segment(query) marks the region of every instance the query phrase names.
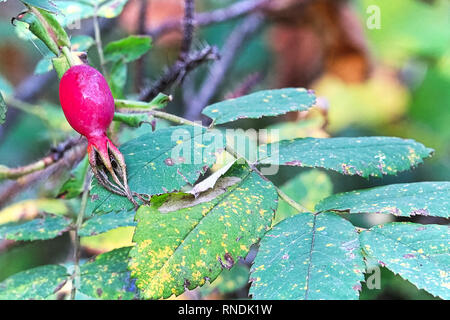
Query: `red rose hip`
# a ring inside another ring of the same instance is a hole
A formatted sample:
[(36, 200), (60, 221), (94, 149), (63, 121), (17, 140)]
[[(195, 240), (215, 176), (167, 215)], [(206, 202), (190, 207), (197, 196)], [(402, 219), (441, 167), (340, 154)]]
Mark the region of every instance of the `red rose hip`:
[[(117, 194), (127, 197), (136, 205), (128, 186), (126, 172), (126, 165), (123, 156), (106, 135), (106, 132), (114, 117), (114, 99), (106, 80), (101, 73), (94, 68), (87, 65), (75, 65), (66, 71), (60, 81), (59, 92), (60, 102), (64, 113), (67, 120), (74, 130), (87, 138), (88, 142), (88, 155), (90, 164), (95, 175), (100, 184), (110, 191)], [(110, 181), (108, 174), (109, 174), (114, 181)]]

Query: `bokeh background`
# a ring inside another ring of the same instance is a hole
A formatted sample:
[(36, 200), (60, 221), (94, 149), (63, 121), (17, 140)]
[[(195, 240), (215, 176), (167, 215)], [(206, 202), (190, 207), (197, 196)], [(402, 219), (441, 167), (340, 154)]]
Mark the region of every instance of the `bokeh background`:
[[(316, 90), (319, 107), (307, 114), (295, 113), (269, 120), (238, 122), (242, 128), (278, 128), (284, 138), (311, 136), (315, 137), (388, 135), (414, 139), (436, 150), (433, 158), (414, 170), (392, 177), (364, 179), (296, 168), (284, 168), (272, 180), (278, 185), (285, 185), (286, 192), (298, 192), (298, 188), (286, 181), (298, 174), (308, 188), (301, 191), (305, 202), (317, 200), (329, 193), (400, 182), (450, 180), (450, 2), (446, 0), (356, 0), (352, 1), (324, 0), (273, 0), (264, 13), (264, 24), (245, 39), (236, 52), (210, 103), (265, 88), (304, 87)], [(45, 72), (45, 47), (38, 40), (32, 41), (11, 24), (11, 18), (23, 10), (23, 5), (19, 1), (9, 0), (0, 4), (0, 90), (6, 94), (10, 102), (6, 123), (0, 126), (0, 164), (13, 167), (29, 163), (46, 155), (50, 148), (74, 133), (66, 123), (58, 103), (57, 83), (54, 71)], [(77, 202), (54, 198), (70, 170), (69, 166), (43, 177), (29, 185), (18, 185), (10, 181), (0, 183), (0, 221), (7, 216), (34, 216), (41, 211), (70, 213), (76, 212)], [(183, 19), (183, 0), (130, 0), (119, 17), (102, 23), (103, 43), (133, 34), (147, 33), (170, 19)], [(16, 243), (0, 241), (0, 281), (19, 271), (43, 264), (68, 261), (71, 254), (69, 235), (65, 235), (54, 240), (31, 243)], [(171, 31), (158, 38), (149, 53), (129, 67), (124, 96), (135, 98), (143, 88), (151, 85), (177, 58), (182, 36), (179, 31)], [(216, 283), (181, 296), (192, 299), (247, 298), (248, 267), (253, 253), (229, 272), (224, 272)], [(166, 93), (174, 94), (174, 101), (167, 107), (170, 112), (200, 120), (200, 115), (192, 110), (197, 97), (216, 62), (207, 62), (193, 71)], [(430, 295), (383, 268), (380, 291), (363, 288), (361, 297), (365, 299), (432, 299)], [(222, 56), (227, 55), (230, 36), (237, 33), (245, 16), (233, 20), (196, 28), (193, 46), (199, 49), (207, 45), (216, 46)], [(120, 228), (114, 231), (82, 240), (84, 258), (129, 244), (133, 228)], [(204, 12), (224, 8), (239, 2), (231, 0), (196, 0), (197, 12)], [(388, 217), (370, 217), (361, 215), (349, 218), (362, 227), (385, 221)], [(79, 27), (69, 31), (71, 35), (92, 34), (92, 20), (82, 20)], [(152, 129), (150, 125), (145, 124), (137, 130), (123, 130), (121, 142)], [(88, 51), (89, 63), (98, 67), (97, 51), (94, 44)], [(379, 9), (379, 26), (374, 28), (373, 4)], [(423, 223), (443, 223), (443, 221), (418, 218)]]

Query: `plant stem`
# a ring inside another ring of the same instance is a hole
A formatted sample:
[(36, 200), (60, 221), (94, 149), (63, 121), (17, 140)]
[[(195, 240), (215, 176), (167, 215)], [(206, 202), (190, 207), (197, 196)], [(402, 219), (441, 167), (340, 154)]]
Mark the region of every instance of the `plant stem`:
[(99, 57), (101, 69), (106, 78), (107, 77), (107, 73), (105, 67), (105, 62), (102, 45), (101, 35), (100, 30), (97, 13), (98, 9), (98, 5), (96, 3), (94, 7), (93, 23), (95, 39), (97, 49)]
[(72, 282), (71, 297), (70, 295), (71, 301), (75, 299), (76, 292), (79, 288), (80, 276), (80, 266), (79, 268), (80, 250), (81, 249), (80, 242), (79, 231), (82, 225), (86, 209), (89, 192), (90, 178), (90, 171), (88, 170), (85, 176), (84, 181), (84, 185), (82, 197), (81, 201), (80, 210), (78, 214), (74, 231), (73, 243), (74, 251), (74, 270), (72, 276)]

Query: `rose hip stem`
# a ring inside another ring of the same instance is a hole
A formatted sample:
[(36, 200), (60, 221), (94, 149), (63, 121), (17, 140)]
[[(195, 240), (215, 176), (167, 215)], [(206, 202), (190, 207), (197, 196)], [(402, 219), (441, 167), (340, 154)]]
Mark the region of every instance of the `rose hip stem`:
[(122, 154), (106, 135), (106, 131), (113, 120), (114, 114), (114, 100), (110, 89), (104, 76), (94, 68), (87, 65), (75, 65), (66, 71), (61, 79), (59, 87), (59, 95), (62, 108), (67, 120), (74, 130), (87, 138), (88, 142), (87, 151), (90, 165), (96, 178), (101, 185), (111, 192), (126, 197), (137, 207), (137, 203), (128, 185), (125, 160)]

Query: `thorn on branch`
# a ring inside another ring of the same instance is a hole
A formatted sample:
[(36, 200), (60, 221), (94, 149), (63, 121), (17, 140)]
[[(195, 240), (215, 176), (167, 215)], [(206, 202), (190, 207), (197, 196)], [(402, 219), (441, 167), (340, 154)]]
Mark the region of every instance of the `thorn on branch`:
[(161, 92), (167, 91), (169, 89), (176, 83), (182, 82), (186, 75), (191, 71), (207, 61), (216, 60), (220, 58), (216, 47), (208, 46), (201, 50), (190, 53), (186, 56), (184, 60), (177, 60), (162, 76), (152, 87), (143, 90), (140, 95), (139, 100), (148, 101), (154, 98)]

